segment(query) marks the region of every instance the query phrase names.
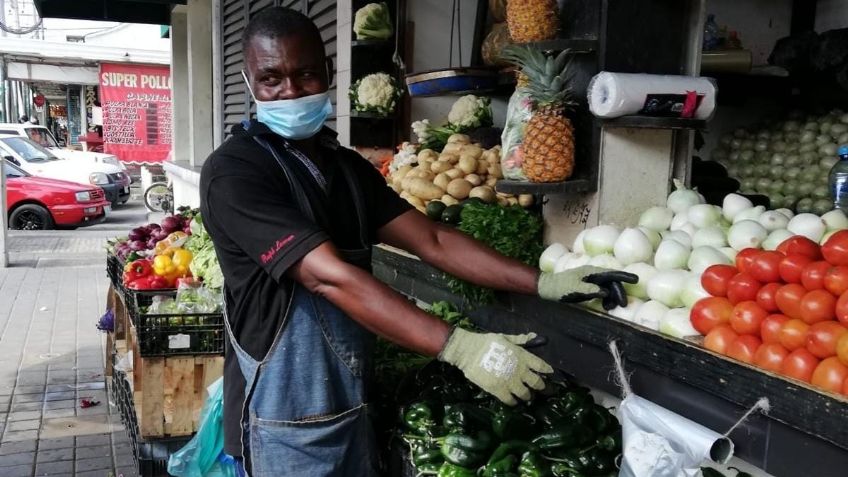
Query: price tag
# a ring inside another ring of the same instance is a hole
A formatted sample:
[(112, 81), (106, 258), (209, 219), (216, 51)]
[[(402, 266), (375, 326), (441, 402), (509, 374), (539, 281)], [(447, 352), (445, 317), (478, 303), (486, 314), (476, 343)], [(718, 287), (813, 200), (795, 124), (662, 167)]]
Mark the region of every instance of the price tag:
[(190, 347), (190, 335), (184, 334), (179, 334), (175, 335), (168, 335), (168, 349), (184, 349)]

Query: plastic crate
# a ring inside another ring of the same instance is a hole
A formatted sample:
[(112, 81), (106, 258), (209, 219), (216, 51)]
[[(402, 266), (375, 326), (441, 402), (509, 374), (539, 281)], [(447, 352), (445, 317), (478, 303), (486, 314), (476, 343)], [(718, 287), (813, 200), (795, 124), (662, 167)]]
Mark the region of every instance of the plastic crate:
[(196, 354), (222, 355), (224, 350), (224, 326), (223, 313), (150, 314), (145, 311), (153, 302), (154, 297), (161, 296), (176, 298), (176, 291), (131, 291), (130, 317), (136, 329), (140, 357), (149, 357)]
[(130, 439), (133, 455), (139, 474), (143, 477), (161, 477), (169, 476), (167, 468), (170, 455), (180, 449), (190, 440), (191, 436), (174, 437), (151, 440), (145, 440), (140, 437), (137, 417), (130, 387), (126, 374), (118, 370), (114, 370), (112, 386), (123, 424)]
[(124, 294), (123, 279), (123, 273), (124, 263), (117, 257), (111, 253), (107, 254), (106, 263), (107, 275), (114, 289)]

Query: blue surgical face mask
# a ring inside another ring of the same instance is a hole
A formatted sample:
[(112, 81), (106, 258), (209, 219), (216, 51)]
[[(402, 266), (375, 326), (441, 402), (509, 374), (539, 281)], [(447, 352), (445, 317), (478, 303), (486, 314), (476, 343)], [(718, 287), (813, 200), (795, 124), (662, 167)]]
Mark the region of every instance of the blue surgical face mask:
[(332, 112), (332, 104), (328, 92), (293, 99), (269, 101), (256, 100), (248, 81), (248, 87), (255, 102), (257, 119), (278, 135), (291, 140), (299, 140), (311, 137), (319, 132), (327, 118)]

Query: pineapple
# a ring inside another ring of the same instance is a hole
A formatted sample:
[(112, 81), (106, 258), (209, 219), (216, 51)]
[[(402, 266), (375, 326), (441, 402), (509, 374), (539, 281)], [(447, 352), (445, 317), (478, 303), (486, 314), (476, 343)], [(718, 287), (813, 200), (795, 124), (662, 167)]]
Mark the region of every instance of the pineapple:
[(506, 9), (509, 32), (513, 41), (520, 43), (541, 41), (554, 38), (559, 26), (557, 6), (556, 0), (508, 0)]
[(567, 49), (555, 57), (547, 56), (537, 49), (525, 46), (512, 46), (505, 51), (504, 58), (519, 64), (521, 73), (527, 80), (526, 91), (533, 105), (533, 112), (525, 130), (525, 136), (522, 144), (524, 155), (523, 170), (531, 182), (552, 182), (563, 181), (572, 175), (575, 163), (574, 131), (571, 121), (564, 115), (566, 110), (575, 106), (572, 93), (567, 87), (570, 80), (569, 67), (570, 53)]

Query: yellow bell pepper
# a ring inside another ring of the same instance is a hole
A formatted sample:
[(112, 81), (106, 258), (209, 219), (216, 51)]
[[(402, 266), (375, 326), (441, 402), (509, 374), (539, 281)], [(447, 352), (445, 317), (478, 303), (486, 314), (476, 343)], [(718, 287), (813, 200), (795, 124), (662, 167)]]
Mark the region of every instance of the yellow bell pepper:
[(153, 269), (155, 274), (161, 276), (166, 276), (175, 272), (177, 268), (170, 257), (165, 255), (159, 255), (154, 258), (153, 265)]
[(179, 273), (184, 277), (189, 273), (189, 267), (193, 258), (193, 254), (188, 250), (180, 248), (173, 249), (173, 254), (171, 258), (173, 264), (176, 268)]

